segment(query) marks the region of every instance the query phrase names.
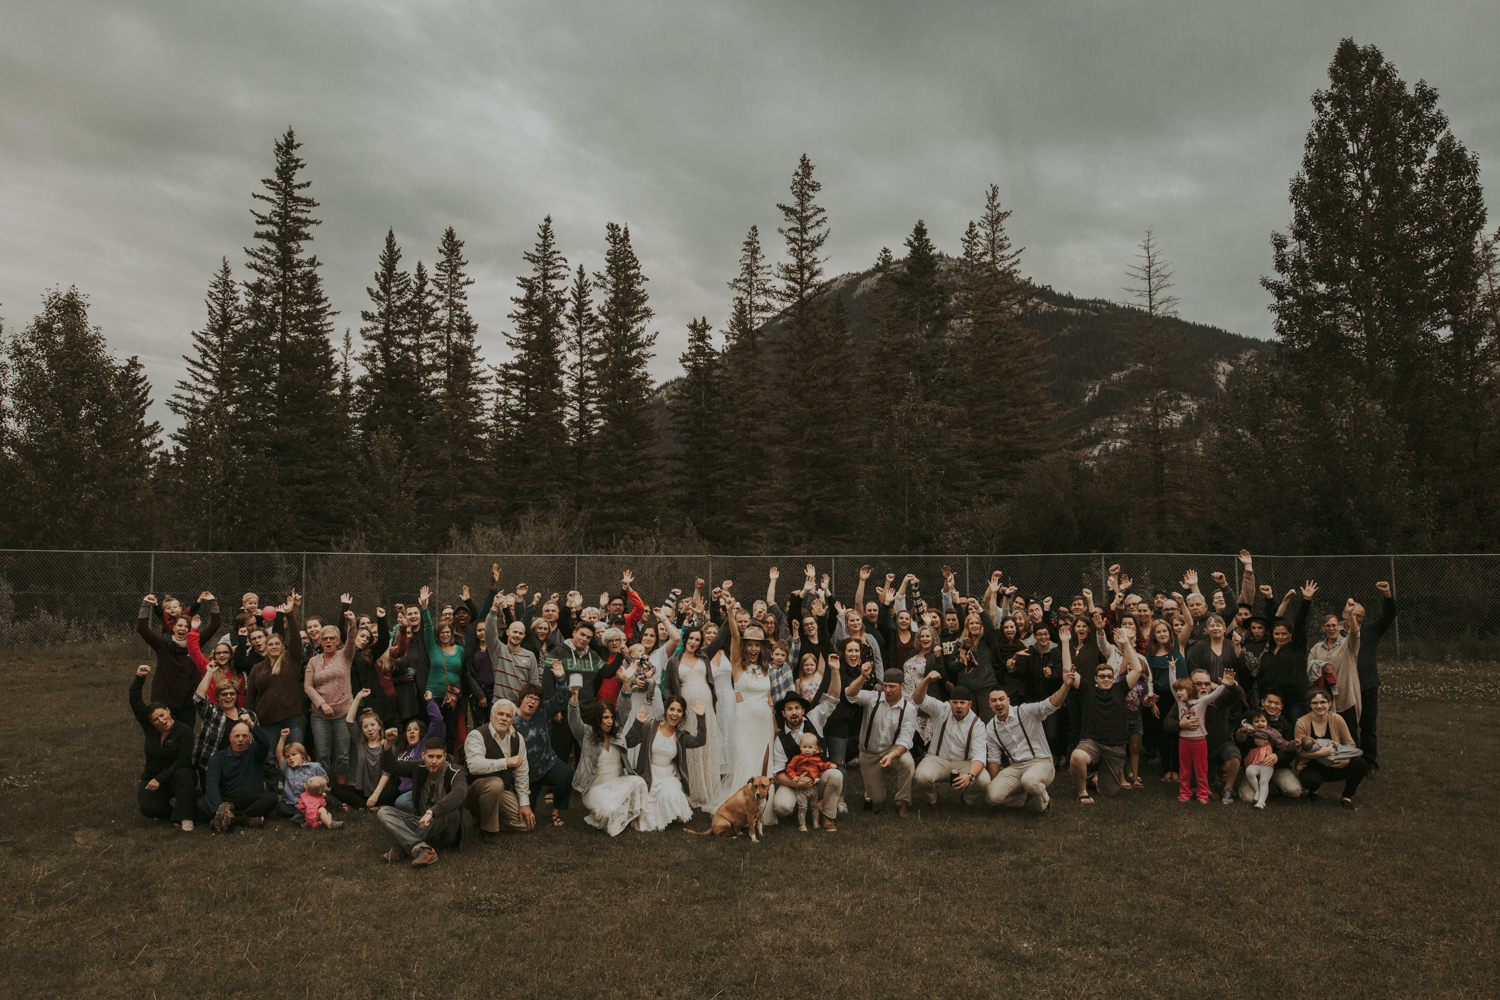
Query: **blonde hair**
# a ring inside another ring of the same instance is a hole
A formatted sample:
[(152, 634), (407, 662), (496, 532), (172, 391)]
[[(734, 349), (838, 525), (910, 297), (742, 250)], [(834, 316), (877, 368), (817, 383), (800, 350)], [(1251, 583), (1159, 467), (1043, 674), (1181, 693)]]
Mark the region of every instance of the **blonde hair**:
[(286, 743), (283, 749), (283, 756), (288, 757), (295, 753), (300, 756), (306, 764), (311, 759), (305, 746), (299, 742)]
[(320, 640), (331, 636), (336, 638), (340, 635), (338, 627), (333, 625), (324, 625), (321, 629), (319, 635)]
[(316, 775), (306, 779), (302, 787), (304, 792), (316, 796), (323, 796), (327, 791), (329, 783), (326, 777)]

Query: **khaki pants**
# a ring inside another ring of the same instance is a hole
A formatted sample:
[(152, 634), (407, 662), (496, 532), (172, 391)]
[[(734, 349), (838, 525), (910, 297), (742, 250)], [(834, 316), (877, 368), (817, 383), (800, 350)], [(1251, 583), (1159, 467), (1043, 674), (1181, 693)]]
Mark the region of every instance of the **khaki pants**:
[[(967, 773), (972, 765), (972, 761), (951, 760), (928, 754), (914, 770), (914, 781), (916, 790), (929, 806), (936, 805), (939, 787), (951, 787), (952, 771), (956, 770)], [(980, 773), (959, 795), (965, 806), (974, 806), (990, 781), (987, 771), (982, 769)]]
[(521, 802), (516, 793), (506, 789), (502, 777), (495, 775), (487, 775), (472, 779), (464, 804), (474, 815), (483, 832), (498, 832), (502, 829), (525, 831), (527, 827), (520, 814)]
[(910, 753), (906, 752), (895, 758), (887, 769), (878, 764), (883, 754), (861, 750), (859, 754), (859, 764), (866, 794), (871, 800), (873, 806), (877, 808), (883, 805), (886, 796), (885, 779), (887, 773), (894, 774), (896, 782), (895, 800), (899, 804), (910, 805), (912, 800), (912, 786), (914, 767)]
[[(830, 820), (836, 820), (838, 799), (843, 792), (844, 774), (836, 768), (830, 768), (819, 777), (812, 787), (815, 801), (820, 802), (823, 815)], [(779, 784), (774, 788), (772, 804), (776, 815), (781, 818), (791, 817), (795, 810), (797, 789)]]
[(1028, 798), (1034, 801), (1034, 808), (1040, 812), (1051, 806), (1048, 787), (1055, 778), (1054, 763), (1049, 759), (1042, 758), (1014, 764), (1004, 768), (990, 781), (986, 795), (986, 801), (991, 807), (1001, 806), (1020, 808), (1025, 806)]

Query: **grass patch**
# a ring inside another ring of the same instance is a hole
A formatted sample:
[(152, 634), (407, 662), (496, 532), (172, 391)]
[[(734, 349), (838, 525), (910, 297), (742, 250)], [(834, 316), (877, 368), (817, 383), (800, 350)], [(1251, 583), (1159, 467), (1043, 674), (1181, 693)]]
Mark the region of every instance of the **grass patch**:
[(1084, 810), (1059, 778), (1052, 820), (1013, 813), (965, 815), (949, 802), (905, 820), (855, 813), (834, 835), (777, 827), (760, 843), (627, 832), (612, 840), (585, 826), (576, 803), (566, 826), (449, 853), (428, 871), (380, 861), (388, 845), (372, 815), (359, 815), (341, 831), (306, 831), (277, 820), (261, 831), (187, 834), (137, 815), (133, 791), (142, 741), (124, 699), (138, 651), (119, 645), (25, 649), (0, 658), (12, 695), (0, 705), (0, 724), (11, 739), (0, 772), (0, 798), (11, 821), (0, 838), (0, 954), (10, 996), (149, 997), (717, 997), (1025, 996), (1044, 997), (1486, 997), (1494, 994), (1497, 805), (1485, 769), (1497, 753), (1496, 664), (1465, 661), (1384, 665), (1382, 776), (1364, 783), (1355, 815), (1323, 803), (1274, 801), (1268, 810), (1180, 803), (1160, 781)]

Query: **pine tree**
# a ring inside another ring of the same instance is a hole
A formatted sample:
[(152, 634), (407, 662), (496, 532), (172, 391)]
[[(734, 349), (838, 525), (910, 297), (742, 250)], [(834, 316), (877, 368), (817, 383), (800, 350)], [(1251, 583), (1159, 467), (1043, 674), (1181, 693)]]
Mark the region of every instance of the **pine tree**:
[(427, 537), (439, 544), (455, 531), (467, 531), (489, 503), (482, 449), (484, 435), (481, 402), (488, 381), (481, 366), (476, 339), (478, 326), (469, 311), (467, 289), (475, 282), (468, 275), (463, 243), (450, 225), (443, 234), (430, 297), (430, 321), (433, 363), (436, 378), (431, 397), (429, 425), (434, 435), (425, 449), (429, 486), (433, 494), (432, 525)]
[(644, 534), (657, 528), (662, 468), (660, 432), (653, 407), (654, 387), (649, 368), (657, 335), (646, 331), (653, 314), (637, 256), (633, 251), (628, 227), (609, 222), (606, 227), (605, 269), (595, 274), (595, 286), (602, 296), (598, 311), (601, 378), (598, 383), (599, 447), (608, 464), (601, 472), (594, 493), (595, 517), (590, 521), (597, 537), (621, 539)]
[(997, 185), (988, 187), (983, 212), (977, 222), (971, 222), (963, 237), (957, 315), (956, 355), (964, 360), (951, 381), (953, 391), (962, 390), (963, 399), (953, 398), (952, 433), (944, 436), (963, 456), (963, 473), (956, 477), (973, 484), (975, 503), (994, 502), (1025, 464), (1060, 449), (1065, 443), (1055, 427), (1063, 415), (1052, 397), (1045, 338), (1028, 329), (1021, 320), (1032, 308), (1030, 285), (1019, 273), (1020, 249), (1014, 248), (1004, 226), (1011, 212), (1001, 208)]
[(689, 322), (687, 350), (679, 357), (684, 374), (671, 388), (667, 404), (670, 424), (676, 449), (672, 459), (671, 491), (677, 507), (685, 513), (701, 536), (708, 537), (704, 529), (717, 518), (716, 473), (723, 464), (724, 446), (719, 409), (722, 391), (724, 360), (712, 344), (711, 325), (705, 316)]
[(567, 428), (572, 484), (572, 502), (575, 510), (582, 510), (592, 503), (595, 474), (595, 446), (599, 428), (599, 382), (603, 369), (599, 332), (599, 319), (592, 302), (593, 284), (581, 263), (577, 268), (567, 294), (566, 324), (567, 332), (566, 361), (564, 376), (567, 405)]
[(184, 356), (188, 373), (166, 405), (183, 421), (170, 435), (174, 448), (160, 470), (164, 501), (170, 506), (172, 522), (179, 526), (174, 542), (211, 550), (224, 547), (241, 536), (241, 526), (254, 516), (247, 475), (252, 427), (244, 420), (242, 393), (247, 389), (235, 380), (246, 367), (242, 302), (228, 260), (222, 257), (220, 269), (213, 275), (206, 298), (207, 321), (203, 329), (191, 334), (196, 356)]
[(411, 275), (400, 267), (402, 254), (392, 230), (388, 230), (374, 277), (374, 285), (365, 289), (373, 308), (361, 311), (360, 336), (365, 346), (358, 358), (362, 371), (356, 380), (359, 427), (367, 441), (383, 430), (390, 430), (404, 453), (417, 447), (421, 430), (421, 401), (428, 392), (420, 370), (421, 359), (415, 350), (413, 285)]
[[(774, 312), (769, 266), (765, 260), (756, 226), (751, 227), (743, 243), (739, 273), (727, 285), (733, 292), (724, 348), (720, 396), (714, 411), (721, 414), (720, 456), (707, 471), (715, 502), (705, 522), (697, 526), (700, 536), (722, 546), (740, 544), (752, 531), (751, 511), (762, 483), (758, 479), (745, 480), (744, 469), (770, 470), (773, 434), (772, 376), (764, 327)], [(723, 461), (725, 452), (734, 455), (734, 461)]]
[(138, 359), (114, 362), (101, 329), (88, 323), (88, 299), (72, 287), (65, 292), (54, 289), (44, 296), (42, 312), (8, 342), (7, 462), (10, 474), (3, 486), (7, 513), (2, 527), (10, 544), (29, 547), (126, 548), (153, 544), (151, 473), (159, 442), (160, 425), (146, 420), (150, 388)]
[(1140, 506), (1146, 513), (1147, 531), (1140, 541), (1150, 552), (1181, 540), (1193, 512), (1201, 500), (1195, 469), (1198, 463), (1183, 425), (1188, 416), (1175, 335), (1172, 327), (1179, 298), (1170, 294), (1172, 273), (1170, 262), (1165, 261), (1152, 228), (1147, 229), (1136, 256), (1139, 263), (1126, 268), (1133, 284), (1126, 289), (1141, 305), (1140, 323), (1132, 338), (1138, 349), (1131, 354), (1144, 371), (1145, 395), (1138, 405), (1127, 409), (1125, 429), (1133, 482), (1140, 495)]
[(247, 352), (257, 368), (245, 371), (241, 385), (263, 387), (250, 396), (251, 424), (256, 428), (254, 472), (261, 490), (259, 507), (277, 514), (245, 526), (244, 547), (291, 548), (331, 546), (348, 528), (353, 497), (348, 472), (352, 462), (352, 427), (337, 390), (339, 374), (331, 338), (333, 312), (323, 290), (318, 259), (304, 250), (318, 221), (311, 214), (318, 202), (305, 193), (311, 182), (298, 179), (306, 164), (296, 153), (300, 147), (291, 128), (275, 143), (275, 172), (252, 197), (268, 206), (265, 211), (253, 210), (256, 244), (246, 250), (251, 279), (245, 286)]
[[(756, 492), (752, 513), (768, 540), (788, 545), (838, 547), (852, 540), (859, 513), (856, 507), (858, 460), (851, 444), (859, 439), (857, 396), (859, 375), (846, 304), (839, 293), (828, 295), (826, 305), (820, 301), (824, 259), (820, 255), (828, 236), (826, 211), (814, 201), (822, 186), (813, 177), (813, 165), (804, 153), (793, 176), (791, 203), (778, 205), (786, 224), (777, 231), (785, 238), (787, 259), (777, 264), (775, 272), (780, 282), (775, 295), (786, 305), (782, 319), (775, 463), (766, 488)], [(745, 469), (747, 479), (766, 475), (763, 471)]]
[(532, 266), (531, 275), (516, 279), (522, 294), (511, 299), (517, 308), (508, 315), (516, 328), (504, 336), (513, 353), (512, 359), (497, 370), (496, 429), (504, 507), (511, 521), (532, 512), (550, 512), (567, 500), (569, 468), (557, 457), (566, 438), (567, 400), (563, 386), (562, 357), (565, 328), (567, 262), (557, 250), (550, 215), (540, 224), (534, 249), (523, 257)]
[(901, 267), (891, 273), (895, 304), (895, 322), (899, 329), (904, 362), (922, 397), (930, 396), (943, 362), (943, 347), (951, 312), (949, 303), (950, 293), (941, 278), (938, 253), (928, 234), (924, 221), (919, 219), (905, 242), (908, 253)]

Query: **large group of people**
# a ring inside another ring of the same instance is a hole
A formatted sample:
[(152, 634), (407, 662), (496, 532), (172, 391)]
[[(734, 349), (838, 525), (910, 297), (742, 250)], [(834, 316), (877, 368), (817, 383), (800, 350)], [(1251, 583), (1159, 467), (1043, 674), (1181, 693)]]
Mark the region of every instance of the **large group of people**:
[(648, 608), (629, 571), (591, 607), (578, 592), (545, 595), (521, 582), (507, 593), (495, 564), (486, 600), (476, 606), (466, 585), (451, 606), (435, 607), (425, 586), (412, 604), (357, 614), (348, 593), (328, 620), (303, 612), (301, 594), (263, 608), (257, 594), (245, 593), (222, 638), (220, 604), (207, 590), (187, 605), (169, 595), (144, 597), (136, 625), (157, 663), (139, 665), (128, 697), (146, 740), (138, 797), (141, 813), (190, 829), (206, 821), (218, 833), (279, 818), (313, 829), (340, 827), (350, 813), (373, 810), (392, 844), (385, 858), (424, 866), (475, 833), (484, 842), (544, 825), (565, 826), (576, 797), (586, 824), (609, 834), (656, 831), (711, 814), (755, 778), (770, 779), (761, 820), (832, 832), (848, 819), (851, 770), (859, 770), (863, 811), (937, 809), (945, 789), (957, 808), (1023, 808), (1048, 816), (1059, 772), (1080, 806), (1146, 786), (1145, 766), (1157, 761), (1161, 779), (1183, 803), (1237, 802), (1265, 810), (1274, 797), (1316, 799), (1329, 784), (1352, 810), (1362, 781), (1377, 770), (1378, 644), (1398, 613), (1390, 585), (1375, 583), (1383, 609), (1374, 623), (1352, 596), (1320, 622), (1321, 639), (1306, 642), (1314, 580), (1281, 596), (1256, 583), (1252, 557), (1241, 551), (1238, 587), (1218, 572), (1207, 587), (1188, 569), (1180, 590), (1138, 594), (1128, 573), (1112, 566), (1100, 602), (1088, 588), (1062, 601), (1021, 591), (995, 570), (981, 594), (964, 596), (945, 566), (939, 603), (927, 604), (913, 575), (873, 580), (864, 566), (848, 607), (809, 563), (800, 586), (778, 597), (779, 572), (771, 568), (764, 597), (739, 599), (732, 581), (672, 590)]

